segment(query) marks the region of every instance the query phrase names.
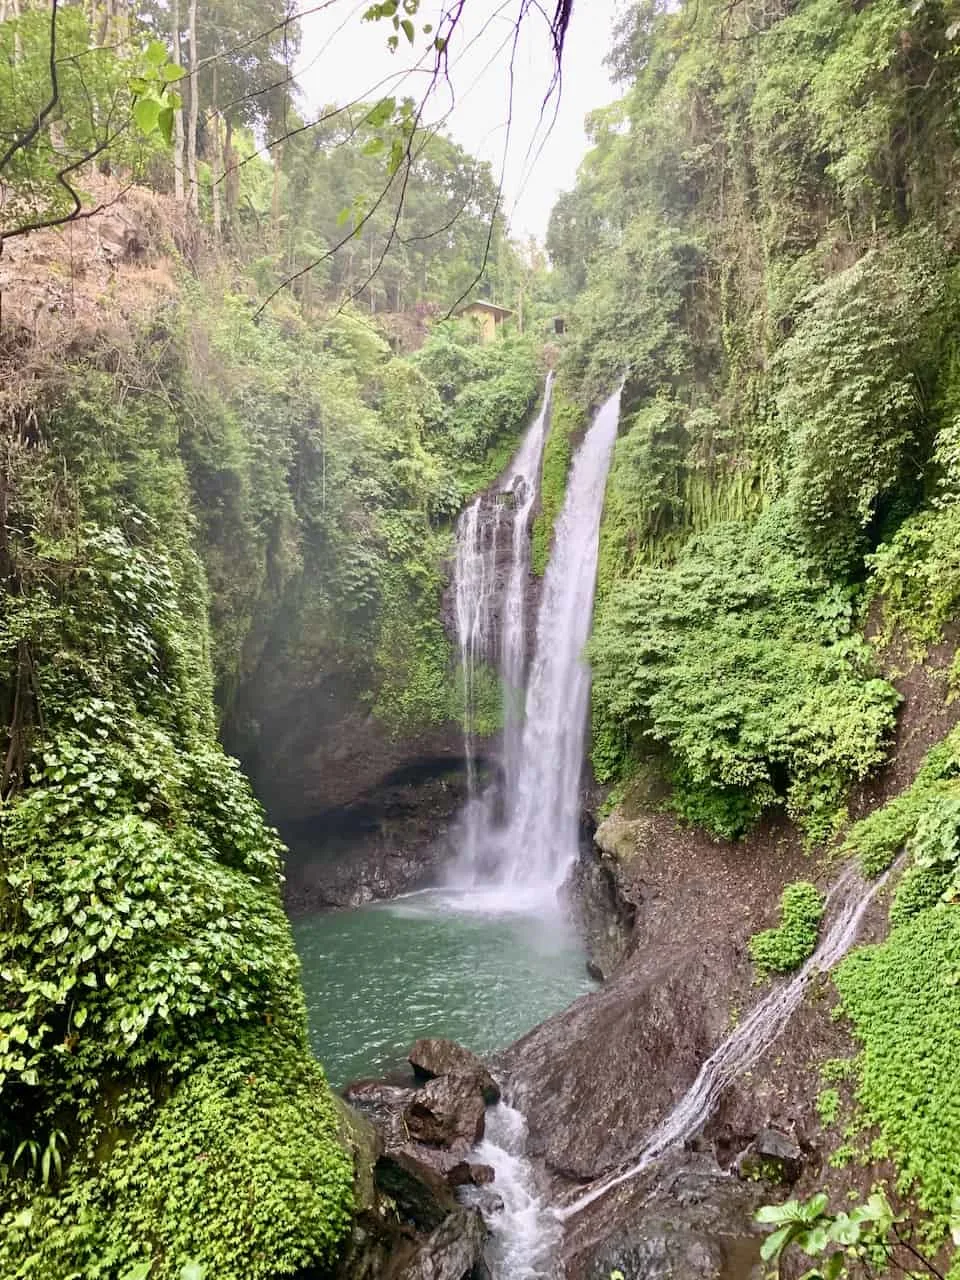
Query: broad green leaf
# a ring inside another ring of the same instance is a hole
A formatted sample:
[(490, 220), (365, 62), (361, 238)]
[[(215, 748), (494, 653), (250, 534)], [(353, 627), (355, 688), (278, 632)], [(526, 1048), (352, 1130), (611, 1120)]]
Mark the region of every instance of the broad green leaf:
[(789, 1200), (780, 1205), (764, 1205), (757, 1210), (754, 1216), (756, 1222), (764, 1224), (779, 1224), (798, 1220), (800, 1207), (798, 1200)]
[(140, 97), (134, 105), (132, 113), (135, 124), (142, 134), (149, 136), (157, 127), (161, 107), (159, 101), (152, 97)]
[(161, 109), (158, 115), (157, 122), (159, 131), (167, 144), (171, 143), (173, 131), (174, 119), (175, 114), (173, 108), (168, 106)]
[(825, 1193), (818, 1193), (809, 1200), (802, 1208), (802, 1214), (803, 1220), (809, 1223), (815, 1221), (826, 1211), (829, 1202), (828, 1197)]
[(765, 1262), (780, 1256), (779, 1255), (797, 1232), (797, 1227), (795, 1223), (789, 1223), (770, 1235), (763, 1243), (761, 1250), (761, 1257)]

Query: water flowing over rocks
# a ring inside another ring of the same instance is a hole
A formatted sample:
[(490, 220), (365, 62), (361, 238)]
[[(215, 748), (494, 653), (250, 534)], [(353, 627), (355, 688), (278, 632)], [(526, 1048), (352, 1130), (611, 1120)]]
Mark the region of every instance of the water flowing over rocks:
[(471, 1158), (474, 1147), (484, 1138), (487, 1099), (496, 1100), (500, 1095), (500, 1087), (477, 1056), (449, 1040), (420, 1040), (409, 1053), (420, 1083), (413, 1087), (378, 1081), (363, 1081), (350, 1085), (344, 1092), (345, 1100), (364, 1114), (376, 1128), (387, 1154), (402, 1161), (405, 1167), (421, 1166), (453, 1188), (469, 1183), (482, 1186), (493, 1180), (489, 1166)]
[[(354, 1156), (355, 1215), (351, 1236), (334, 1274), (338, 1280), (490, 1280), (483, 1257), (487, 1233), (480, 1210), (459, 1204), (447, 1180), (407, 1151), (391, 1149), (378, 1129), (359, 1112), (344, 1108), (344, 1137)], [(304, 1272), (296, 1280), (332, 1280), (328, 1273)]]

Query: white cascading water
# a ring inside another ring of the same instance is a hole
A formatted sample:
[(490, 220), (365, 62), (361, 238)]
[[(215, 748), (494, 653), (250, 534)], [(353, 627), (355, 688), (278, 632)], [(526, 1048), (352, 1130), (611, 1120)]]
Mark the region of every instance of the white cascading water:
[(457, 551), (454, 577), (457, 627), (463, 695), (464, 748), (467, 776), (468, 798), (463, 824), (465, 849), (464, 856), (471, 862), (476, 855), (476, 844), (480, 822), (477, 788), (475, 737), (475, 682), (478, 666), (485, 658), (491, 643), (492, 615), (491, 603), (495, 594), (497, 552), (503, 508), (499, 502), (493, 503), (489, 516), (481, 495), (465, 510), (457, 525)]
[(559, 1274), (557, 1258), (564, 1223), (604, 1196), (641, 1175), (663, 1155), (693, 1138), (705, 1125), (725, 1088), (750, 1069), (777, 1040), (817, 975), (830, 971), (853, 946), (866, 910), (891, 873), (865, 884), (855, 864), (850, 865), (831, 889), (826, 903), (827, 925), (817, 949), (795, 977), (773, 988), (705, 1062), (689, 1091), (650, 1134), (635, 1161), (626, 1168), (604, 1176), (565, 1205), (552, 1206), (537, 1192), (534, 1169), (525, 1157), (526, 1123), (522, 1113), (504, 1103), (488, 1111), (487, 1137), (475, 1150), (477, 1158), (495, 1169), (494, 1189), (503, 1201), (503, 1209), (485, 1214), (492, 1237), (487, 1259), (494, 1280), (551, 1280)]
[[(490, 1234), (485, 1258), (494, 1280), (542, 1280), (551, 1275), (563, 1228), (550, 1208), (536, 1192), (533, 1169), (525, 1156), (527, 1125), (522, 1113), (501, 1101), (487, 1112), (485, 1139), (474, 1148), (475, 1159), (495, 1169), (495, 1177), (492, 1189), (503, 1207), (485, 1214)], [(467, 1191), (463, 1198), (469, 1204), (473, 1193)]]
[(518, 773), (523, 732), (527, 637), (526, 632), (526, 607), (531, 563), (530, 520), (539, 492), (539, 479), (547, 425), (550, 419), (553, 377), (552, 371), (548, 376), (540, 415), (526, 436), (504, 479), (502, 489), (512, 496), (513, 510), (511, 565), (504, 598), (500, 668), (504, 691), (503, 769), (507, 794), (507, 811), (511, 811), (514, 783)]
[(778, 1038), (816, 976), (830, 971), (853, 945), (866, 910), (891, 873), (872, 882), (864, 882), (855, 863), (850, 865), (831, 889), (825, 905), (830, 918), (818, 948), (793, 979), (771, 990), (705, 1062), (690, 1090), (651, 1133), (635, 1162), (625, 1169), (602, 1178), (587, 1191), (554, 1212), (561, 1222), (569, 1219), (617, 1187), (639, 1176), (664, 1153), (692, 1139), (707, 1122), (721, 1094), (735, 1079), (751, 1068)]
[[(511, 565), (505, 596), (503, 635), (498, 654), (507, 705), (504, 740), (502, 804), (489, 794), (471, 793), (465, 810), (463, 846), (453, 874), (460, 887), (483, 892), (484, 906), (505, 909), (530, 909), (556, 902), (556, 894), (578, 853), (580, 791), (591, 675), (582, 655), (591, 624), (596, 576), (599, 532), (607, 475), (618, 428), (620, 393), (615, 393), (598, 412), (573, 461), (541, 597), (534, 654), (527, 683), (523, 718), (517, 714), (516, 690), (522, 684), (526, 647), (524, 605), (529, 569), (528, 524), (535, 498), (543, 429), (534, 445), (529, 434), (506, 476), (502, 491), (514, 493), (515, 515)], [(485, 575), (473, 569), (470, 580), (457, 578), (458, 626), (484, 609), (490, 617), (490, 599), (481, 599)], [(472, 523), (472, 507), (458, 525), (458, 538), (483, 546)], [(461, 654), (470, 654), (469, 632), (460, 631)], [(473, 567), (478, 553), (462, 552), (464, 568)], [(476, 786), (469, 745), (468, 782)], [(460, 596), (473, 602), (459, 609)], [(548, 395), (542, 416), (548, 412)]]
[[(460, 887), (470, 887), (478, 880), (482, 837), (495, 823), (494, 813), (499, 796), (478, 786), (475, 739), (477, 675), (481, 663), (498, 672), (504, 699), (504, 758), (502, 776), (504, 789), (509, 793), (522, 733), (526, 653), (526, 602), (530, 570), (530, 519), (539, 491), (540, 470), (550, 413), (554, 373), (548, 373), (542, 406), (523, 438), (519, 450), (492, 492), (477, 497), (458, 520), (454, 581), (464, 714), (464, 742), (468, 796), (459, 827), (460, 850), (453, 876)], [(500, 533), (505, 518), (511, 522), (508, 571), (505, 584), (499, 571)]]

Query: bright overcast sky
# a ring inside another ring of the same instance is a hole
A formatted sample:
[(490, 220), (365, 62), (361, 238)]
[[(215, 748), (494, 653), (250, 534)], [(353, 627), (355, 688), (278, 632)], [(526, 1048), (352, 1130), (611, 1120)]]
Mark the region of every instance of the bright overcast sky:
[[(514, 235), (544, 237), (551, 208), (559, 192), (571, 188), (587, 145), (583, 127), (584, 115), (618, 96), (602, 62), (610, 47), (613, 22), (624, 0), (574, 0), (572, 23), (566, 40), (561, 101), (549, 103), (543, 120), (540, 109), (554, 69), (547, 25), (535, 8), (527, 16), (515, 61), (512, 124), (507, 142), (510, 46), (519, 0), (469, 0), (450, 48), (451, 77), (456, 98), (445, 127), (468, 152), (490, 161), (497, 176), (504, 165), (505, 210)], [(414, 52), (401, 36), (402, 49), (392, 55), (385, 44), (392, 30), (390, 22), (366, 23), (360, 19), (371, 0), (336, 0), (329, 9), (304, 17), (299, 77), (310, 110), (363, 97), (372, 100), (384, 95), (421, 97), (426, 83), (425, 71), (412, 69), (429, 38), (419, 34), (422, 24), (437, 20), (441, 0), (423, 0), (417, 20), (418, 36)], [(451, 107), (449, 94), (440, 88), (425, 116), (425, 123), (433, 123)]]

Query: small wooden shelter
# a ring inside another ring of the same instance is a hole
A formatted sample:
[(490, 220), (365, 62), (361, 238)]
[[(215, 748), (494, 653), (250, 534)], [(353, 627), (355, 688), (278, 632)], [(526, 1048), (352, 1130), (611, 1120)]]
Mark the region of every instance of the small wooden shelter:
[(497, 330), (504, 322), (514, 314), (512, 310), (505, 308), (484, 300), (475, 300), (465, 305), (457, 311), (458, 316), (467, 317), (476, 321), (479, 325), (481, 340), (484, 344), (491, 343), (495, 339)]

